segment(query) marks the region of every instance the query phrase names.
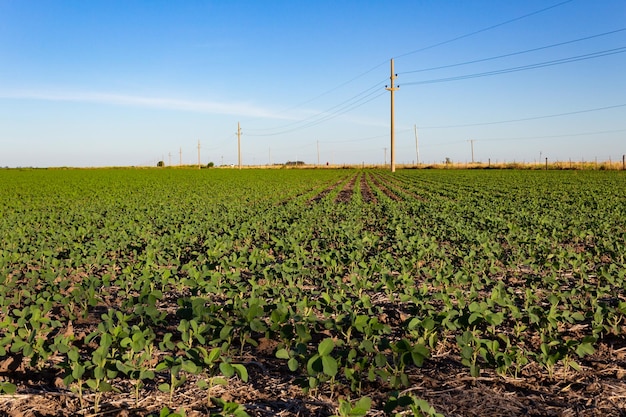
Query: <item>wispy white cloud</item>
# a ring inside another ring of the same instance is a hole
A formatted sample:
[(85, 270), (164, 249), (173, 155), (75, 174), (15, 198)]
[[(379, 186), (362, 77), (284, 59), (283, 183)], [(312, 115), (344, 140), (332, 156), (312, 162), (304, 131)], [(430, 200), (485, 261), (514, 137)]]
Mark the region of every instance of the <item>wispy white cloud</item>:
[(232, 103), (157, 97), (150, 97), (121, 94), (94, 92), (56, 92), (14, 91), (0, 91), (0, 98), (51, 101), (92, 103), (112, 105), (164, 109), (212, 114), (233, 115), (245, 117), (280, 119), (291, 119), (285, 115), (248, 103)]

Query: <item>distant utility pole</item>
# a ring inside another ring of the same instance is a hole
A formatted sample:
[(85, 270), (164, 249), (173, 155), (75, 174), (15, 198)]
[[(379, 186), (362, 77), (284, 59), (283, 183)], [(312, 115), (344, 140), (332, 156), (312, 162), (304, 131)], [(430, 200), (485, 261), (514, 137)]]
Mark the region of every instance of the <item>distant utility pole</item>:
[(390, 61), (390, 86), (385, 86), (386, 90), (390, 91), (391, 106), (390, 117), (390, 137), (391, 157), (390, 168), (391, 172), (395, 172), (395, 140), (394, 117), (394, 91), (398, 90), (398, 87), (394, 87), (394, 81), (396, 77), (397, 79), (397, 74), (394, 74), (394, 61), (392, 58)]
[(416, 158), (417, 164), (419, 167), (420, 163), (419, 149), (418, 142), (418, 137), (417, 128), (415, 124), (414, 126), (415, 137), (416, 151)]
[(317, 164), (319, 167), (320, 163), (320, 156), (319, 143), (319, 139), (317, 142)]
[(169, 161), (168, 166), (171, 166), (172, 165), (171, 161), (171, 157), (172, 155), (170, 151), (168, 155), (169, 156), (169, 160), (167, 161)]
[(470, 142), (471, 146), (471, 159), (472, 165), (475, 161), (474, 160), (474, 140), (471, 139), (467, 142)]
[(242, 168), (241, 151), (241, 132), (240, 123), (238, 122), (237, 134), (238, 140), (238, 166), (240, 170)]
[(182, 166), (182, 147), (180, 147), (179, 150), (179, 166)]
[(271, 166), (271, 148), (272, 147), (268, 148), (268, 165)]
[(198, 169), (201, 169), (201, 154), (200, 150), (201, 146), (200, 147), (200, 142), (198, 139), (198, 146), (197, 144), (198, 152)]
[(386, 165), (387, 147), (386, 149), (386, 147), (382, 149), (384, 149), (384, 165)]

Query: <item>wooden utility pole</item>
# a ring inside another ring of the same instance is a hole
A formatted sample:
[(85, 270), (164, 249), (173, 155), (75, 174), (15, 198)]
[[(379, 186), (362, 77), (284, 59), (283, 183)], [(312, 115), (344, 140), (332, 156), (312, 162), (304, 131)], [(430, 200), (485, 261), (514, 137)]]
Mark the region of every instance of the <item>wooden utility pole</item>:
[(418, 135), (416, 125), (414, 125), (415, 138), (416, 150), (416, 156), (417, 166), (421, 165), (420, 164), (419, 148), (418, 143)]
[(390, 91), (391, 106), (390, 113), (390, 141), (391, 155), (390, 168), (391, 172), (395, 172), (395, 139), (394, 116), (394, 92), (399, 89), (394, 86), (394, 81), (396, 77), (397, 79), (397, 74), (394, 74), (394, 61), (392, 58), (390, 61), (390, 86), (386, 86), (386, 90)]
[(198, 152), (198, 169), (201, 169), (201, 154), (200, 150), (201, 146), (200, 147), (200, 142), (198, 139), (198, 146), (197, 144)]
[(240, 170), (242, 168), (241, 151), (241, 132), (240, 123), (238, 122), (237, 134), (238, 140), (238, 166)]
[(320, 156), (319, 143), (319, 139), (317, 142), (317, 164), (319, 167), (320, 163)]

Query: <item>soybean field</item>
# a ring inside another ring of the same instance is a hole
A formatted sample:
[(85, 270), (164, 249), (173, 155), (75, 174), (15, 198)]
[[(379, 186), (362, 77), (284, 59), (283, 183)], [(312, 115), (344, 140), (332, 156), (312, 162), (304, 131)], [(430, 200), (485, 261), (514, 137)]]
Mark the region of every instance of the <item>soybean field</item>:
[(395, 173), (373, 169), (152, 169), (0, 169), (0, 414), (15, 416), (202, 416), (617, 416), (626, 414), (626, 171), (400, 170)]

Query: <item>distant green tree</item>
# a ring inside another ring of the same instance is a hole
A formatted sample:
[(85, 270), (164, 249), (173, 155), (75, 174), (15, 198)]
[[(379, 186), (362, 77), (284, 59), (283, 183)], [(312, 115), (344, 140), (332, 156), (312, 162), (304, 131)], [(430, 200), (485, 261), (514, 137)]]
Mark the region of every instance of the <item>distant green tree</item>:
[(214, 167), (214, 163), (213, 162), (209, 162), (207, 165), (207, 168), (211, 168)]

